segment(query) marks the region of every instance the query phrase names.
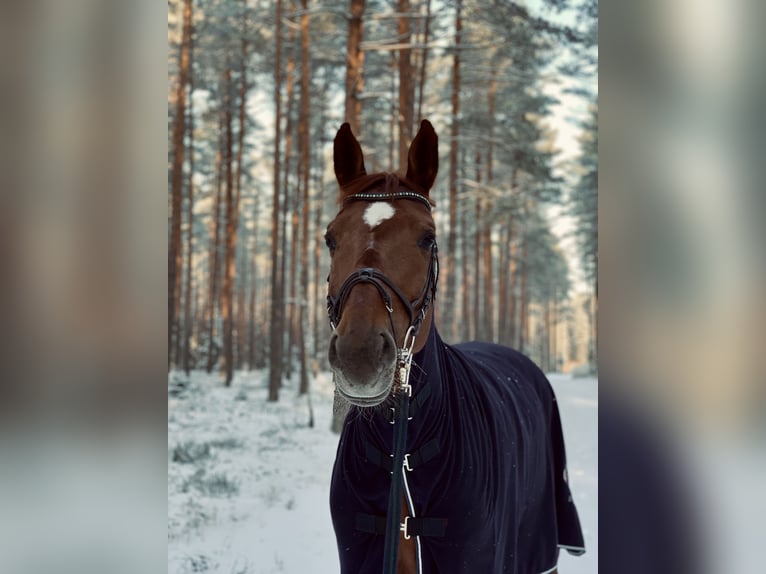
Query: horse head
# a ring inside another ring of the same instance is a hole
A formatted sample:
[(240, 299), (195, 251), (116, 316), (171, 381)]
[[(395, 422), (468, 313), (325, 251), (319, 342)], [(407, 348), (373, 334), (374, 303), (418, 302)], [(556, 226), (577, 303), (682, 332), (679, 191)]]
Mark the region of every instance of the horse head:
[(423, 347), (432, 319), (431, 302), (435, 293), (438, 265), (436, 257), (436, 237), (429, 193), (438, 169), (437, 136), (431, 124), (424, 119), (408, 153), (408, 166), (404, 177), (390, 173), (366, 174), (361, 146), (346, 123), (342, 125), (334, 140), (334, 169), (340, 189), (338, 214), (328, 226), (325, 238), (331, 255), (331, 267), (328, 279), (328, 309), (333, 330), (329, 347), (329, 359), (339, 394), (352, 404), (363, 407), (377, 406), (388, 397), (394, 384), (398, 349), (413, 344), (413, 353)]

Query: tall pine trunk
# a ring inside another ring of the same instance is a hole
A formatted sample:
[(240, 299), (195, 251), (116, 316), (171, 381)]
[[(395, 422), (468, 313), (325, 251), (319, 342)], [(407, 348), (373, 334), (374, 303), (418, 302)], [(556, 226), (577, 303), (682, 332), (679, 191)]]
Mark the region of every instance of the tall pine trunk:
[(179, 77), (176, 94), (176, 106), (172, 140), (174, 153), (171, 176), (171, 234), (168, 255), (168, 369), (172, 366), (174, 342), (176, 337), (177, 313), (180, 286), (182, 263), (181, 230), (182, 206), (183, 168), (185, 151), (184, 146), (184, 138), (186, 130), (185, 114), (187, 82), (190, 67), (189, 46), (191, 32), (192, 0), (184, 0), (184, 8), (182, 40), (180, 50)]
[(257, 239), (257, 210), (254, 219), (255, 223), (255, 227), (253, 231), (253, 241), (252, 254), (250, 258), (250, 281), (249, 285), (250, 291), (248, 310), (247, 331), (248, 366), (249, 370), (255, 370), (257, 361), (256, 350), (257, 346), (255, 326), (257, 321), (257, 307), (256, 309), (258, 283), (257, 272), (257, 248), (258, 244)]
[(219, 262), (220, 244), (220, 228), (223, 182), (223, 158), (225, 142), (224, 135), (224, 115), (222, 106), (219, 118), (219, 148), (216, 155), (216, 192), (211, 233), (211, 241), (209, 257), (209, 291), (206, 315), (207, 319), (208, 345), (206, 369), (208, 373), (212, 372), (219, 352), (215, 342), (215, 328), (219, 305), (219, 276), (220, 266)]
[(420, 67), (420, 74), (418, 95), (417, 116), (417, 121), (423, 119), (422, 113), (423, 97), (425, 89), (427, 74), (428, 45), (430, 34), (431, 12), (431, 0), (426, 0), (426, 14), (424, 23), (423, 42), (423, 46)]
[[(492, 229), (492, 219), (493, 208), (491, 199), (488, 192), (485, 201), (485, 210), (486, 215), (482, 223), (483, 227), (482, 241), (483, 245), (483, 267), (482, 272), (484, 284), (484, 312), (485, 336), (488, 341), (495, 341), (494, 320), (494, 287)], [(489, 132), (486, 155), (486, 165), (485, 169), (487, 186), (491, 187), (493, 183), (493, 145), (496, 85), (495, 76), (496, 72), (493, 67), (489, 90), (488, 102)]]
[(283, 284), (278, 270), (280, 263), (280, 198), (281, 184), (280, 180), (281, 168), (280, 158), (281, 148), (281, 140), (282, 102), (281, 97), (282, 75), (281, 65), (282, 39), (282, 0), (276, 0), (275, 26), (276, 46), (274, 74), (275, 126), (274, 149), (273, 193), (271, 244), (271, 303), (270, 326), (269, 381), (269, 392), (268, 401), (278, 401), (282, 375), (283, 347)]
[[(294, 71), (295, 67), (294, 38), (294, 29), (289, 27), (287, 41), (290, 48), (287, 55), (286, 72), (286, 81), (287, 113), (285, 132), (285, 144), (283, 170), (283, 195), (284, 199), (282, 215), (283, 258), (281, 264), (280, 272), (284, 285), (288, 276), (290, 283), (286, 311), (287, 346), (283, 358), (286, 378), (291, 378), (293, 365), (293, 350), (295, 331), (294, 327), (295, 313), (295, 268), (296, 264), (295, 255), (297, 247), (297, 223), (298, 195), (291, 193), (290, 177), (292, 169), (294, 123), (293, 119), (294, 99)], [(288, 216), (292, 210), (292, 237), (288, 243), (287, 227)], [(288, 249), (289, 251), (289, 276), (287, 266), (288, 262)], [(292, 13), (297, 11), (293, 2)]]
[(498, 263), (498, 333), (497, 339), (500, 344), (511, 346), (508, 335), (508, 325), (510, 321), (509, 312), (510, 268), (510, 246), (512, 239), (512, 224), (508, 219), (500, 230), (499, 260)]
[(310, 154), (309, 135), (310, 91), (310, 53), (309, 18), (307, 0), (302, 0), (301, 33), (301, 93), (299, 127), (299, 143), (301, 167), (300, 171), (302, 178), (302, 228), (300, 290), (300, 302), (298, 308), (298, 348), (300, 364), (300, 378), (299, 393), (304, 394), (308, 392), (308, 378), (307, 349), (305, 333), (308, 289), (309, 209)]
[[(461, 232), (462, 236), (461, 243), (461, 291), (462, 295), (461, 316), (461, 330), (459, 334), (462, 340), (471, 340), (475, 338), (475, 331), (473, 328), (471, 302), (470, 296), (471, 290), (471, 277), (469, 264), (470, 242), (470, 228), (469, 224), (470, 216), (467, 201), (461, 210)], [(465, 180), (465, 165), (466, 151), (463, 149), (460, 154), (460, 171), (461, 179)]]
[[(242, 0), (244, 9), (242, 15), (243, 20), (241, 45), (240, 64), (239, 106), (237, 152), (236, 191), (234, 201), (232, 217), (233, 221), (233, 236), (231, 240), (231, 260), (227, 268), (227, 274), (231, 274), (231, 285), (235, 286), (236, 260), (239, 220), (239, 207), (241, 198), (244, 146), (246, 131), (247, 77), (248, 44), (247, 37), (247, 9), (246, 0)], [(237, 301), (237, 313), (236, 364), (237, 368), (242, 368), (245, 341), (243, 336), (245, 332), (244, 326), (246, 314), (245, 309), (245, 282), (239, 286)], [(233, 373), (234, 364), (232, 360), (232, 368), (227, 370), (226, 379), (227, 387), (230, 383)], [(230, 344), (234, 346), (233, 334), (229, 334)], [(229, 327), (233, 330), (233, 321), (230, 321)], [(233, 347), (229, 355), (233, 357), (234, 351)]]
[(518, 240), (512, 236), (510, 246), (510, 266), (509, 273), (510, 277), (509, 286), (508, 311), (508, 340), (510, 345), (520, 349), (521, 346), (518, 340), (518, 335), (519, 331), (517, 319), (517, 305), (518, 265), (519, 256), (518, 251)]
[[(316, 146), (316, 165), (314, 173), (316, 196), (315, 218), (314, 263), (314, 279), (312, 299), (314, 303), (313, 322), (313, 357), (312, 370), (315, 380), (320, 368), (320, 325), (324, 325), (322, 314), (325, 307), (320, 302), (321, 266), (321, 256), (324, 245), (322, 228), (324, 197), (324, 155), (321, 146)], [(327, 83), (327, 72), (325, 69), (319, 104), (319, 123), (318, 130), (320, 134), (325, 134), (325, 114)]]
[(528, 250), (528, 232), (526, 228), (522, 234), (521, 241), (522, 241), (520, 263), (520, 289), (519, 302), (520, 306), (519, 329), (519, 350), (524, 352), (526, 347), (529, 343), (529, 322), (528, 318), (529, 312), (529, 297), (527, 285), (527, 270), (528, 266), (527, 262)]
[(193, 212), (194, 198), (193, 180), (195, 168), (194, 159), (194, 132), (193, 109), (194, 78), (191, 63), (193, 59), (193, 46), (191, 35), (189, 41), (189, 56), (190, 60), (189, 83), (188, 125), (189, 169), (187, 188), (187, 222), (188, 226), (187, 235), (187, 258), (185, 282), (184, 320), (183, 357), (183, 367), (187, 377), (190, 373), (191, 367), (191, 341), (194, 323), (192, 316), (192, 303), (193, 297), (192, 284), (193, 252), (194, 218)]
[[(460, 51), (462, 31), (462, 0), (457, 0), (456, 5), (454, 47), (453, 66), (452, 75), (450, 149), (449, 158), (449, 224), (447, 252), (445, 259), (446, 280), (446, 292), (443, 306), (445, 328), (450, 340), (454, 342), (457, 335), (455, 309), (456, 305), (457, 277), (455, 261), (456, 242), (457, 204), (458, 141), (459, 134), (460, 88)], [(463, 245), (465, 250), (467, 236), (464, 225), (463, 231), (465, 235)], [(465, 285), (467, 274), (463, 274), (463, 281)]]
[(411, 38), (410, 23), (410, 0), (398, 0), (398, 42), (407, 46), (399, 50), (399, 104), (398, 108), (399, 142), (399, 166), (406, 171), (409, 146), (412, 140), (412, 133), (414, 109), (414, 90), (410, 43)]
[(481, 152), (477, 147), (475, 158), (475, 165), (476, 169), (475, 178), (478, 185), (476, 193), (475, 214), (474, 249), (474, 255), (473, 259), (474, 269), (474, 286), (473, 290), (474, 298), (474, 322), (476, 329), (476, 338), (479, 340), (486, 340), (486, 326), (484, 323), (482, 299), (483, 298), (482, 287), (481, 265), (482, 261), (483, 217), (483, 202), (481, 196), (480, 185), (482, 180), (481, 167)]
[(361, 44), (363, 37), (363, 24), (362, 19), (365, 8), (365, 0), (350, 0), (350, 12), (346, 58), (345, 101), (345, 121), (349, 123), (352, 130), (358, 138), (360, 134), (362, 105), (360, 95), (363, 89), (363, 73), (364, 53), (361, 49)]
[(235, 191), (233, 165), (233, 99), (231, 95), (231, 66), (227, 63), (225, 74), (225, 95), (224, 99), (225, 119), (225, 150), (224, 159), (226, 178), (226, 192), (225, 233), (224, 242), (225, 248), (223, 281), (221, 295), (221, 310), (223, 322), (223, 363), (222, 368), (225, 378), (225, 386), (230, 385), (233, 374), (233, 295), (235, 268), (236, 229), (236, 218)]

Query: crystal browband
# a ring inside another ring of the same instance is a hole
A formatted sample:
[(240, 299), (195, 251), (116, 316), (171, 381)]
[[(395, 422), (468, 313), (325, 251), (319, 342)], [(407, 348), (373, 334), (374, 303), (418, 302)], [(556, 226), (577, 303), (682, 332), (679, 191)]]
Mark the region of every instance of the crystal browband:
[(411, 191), (399, 191), (401, 192), (389, 193), (359, 193), (346, 197), (343, 201), (344, 205), (351, 201), (386, 201), (398, 199), (407, 199), (419, 201), (422, 203), (431, 211), (432, 207), (429, 201), (424, 195)]

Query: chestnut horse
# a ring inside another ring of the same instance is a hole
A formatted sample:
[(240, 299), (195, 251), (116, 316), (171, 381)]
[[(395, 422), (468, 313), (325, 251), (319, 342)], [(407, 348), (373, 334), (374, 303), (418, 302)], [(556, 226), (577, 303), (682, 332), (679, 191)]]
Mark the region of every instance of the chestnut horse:
[(406, 175), (366, 173), (361, 147), (346, 122), (338, 131), (334, 144), (334, 169), (340, 188), (339, 211), (325, 234), (332, 260), (328, 283), (328, 309), (333, 330), (328, 350), (338, 396), (351, 404), (341, 434), (331, 484), (331, 511), (343, 573), (383, 572), (416, 573), (492, 573), (535, 574), (555, 572), (560, 547), (578, 555), (584, 552), (582, 532), (567, 482), (565, 453), (558, 409), (551, 386), (539, 368), (520, 353), (498, 345), (472, 342), (451, 346), (442, 343), (432, 317), (438, 274), (436, 235), (429, 193), (436, 177), (438, 165), (437, 135), (429, 122), (424, 120), (409, 150)]

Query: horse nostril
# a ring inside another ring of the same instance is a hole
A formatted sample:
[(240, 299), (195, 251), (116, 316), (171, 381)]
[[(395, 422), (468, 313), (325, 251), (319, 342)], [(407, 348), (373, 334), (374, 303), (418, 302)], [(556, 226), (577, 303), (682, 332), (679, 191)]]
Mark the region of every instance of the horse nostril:
[(391, 361), (395, 360), (396, 354), (396, 349), (395, 344), (391, 335), (387, 332), (382, 332), (381, 336), (383, 340), (381, 350), (380, 356), (383, 361)]
[(333, 334), (330, 341), (328, 353), (328, 357), (330, 365), (337, 368), (339, 365), (339, 361), (337, 349), (337, 334)]

